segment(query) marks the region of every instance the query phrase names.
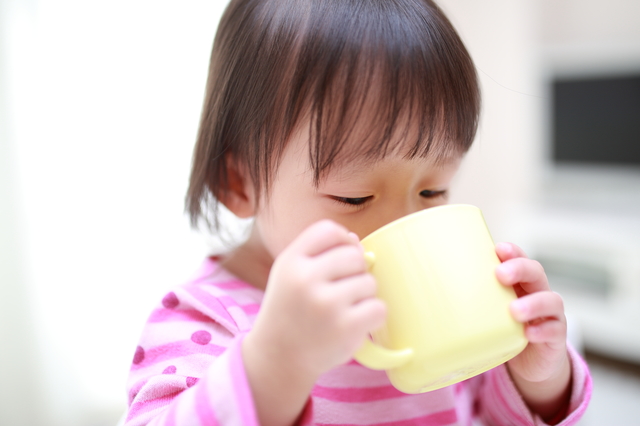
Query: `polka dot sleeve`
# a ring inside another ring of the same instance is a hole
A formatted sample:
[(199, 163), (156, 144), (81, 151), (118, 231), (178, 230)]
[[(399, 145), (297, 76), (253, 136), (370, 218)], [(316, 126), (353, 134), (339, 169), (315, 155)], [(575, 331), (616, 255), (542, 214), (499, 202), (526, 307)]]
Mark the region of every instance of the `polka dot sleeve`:
[(143, 330), (140, 341), (134, 352), (127, 385), (129, 405), (125, 426), (160, 425), (257, 425), (252, 399), (245, 375), (240, 348), (242, 339), (252, 324), (263, 293), (231, 278), (209, 273), (206, 277), (197, 279), (166, 294), (159, 305), (151, 314)]

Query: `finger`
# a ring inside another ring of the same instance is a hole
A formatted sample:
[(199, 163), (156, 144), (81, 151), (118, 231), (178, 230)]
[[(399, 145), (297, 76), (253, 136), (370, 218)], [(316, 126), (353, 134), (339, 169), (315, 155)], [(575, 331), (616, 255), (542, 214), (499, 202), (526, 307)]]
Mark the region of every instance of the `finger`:
[(496, 244), (495, 249), (496, 249), (496, 253), (501, 262), (511, 259), (521, 257), (527, 258), (528, 257), (524, 251), (518, 246), (512, 243), (505, 242), (501, 242)]
[(367, 271), (367, 265), (364, 256), (364, 251), (360, 245), (346, 245), (344, 244), (327, 250), (315, 257), (314, 268), (316, 268), (318, 274), (327, 280), (332, 281), (358, 274), (361, 274)]
[(525, 328), (525, 336), (530, 343), (564, 344), (566, 340), (567, 324), (557, 320), (547, 320), (534, 325), (527, 325)]
[(557, 293), (550, 291), (543, 291), (530, 294), (522, 297), (514, 301), (510, 304), (510, 310), (514, 318), (518, 321), (524, 323), (530, 322), (542, 318), (552, 318), (562, 322), (566, 322), (564, 314), (564, 305), (562, 297)]
[(336, 281), (333, 290), (339, 293), (339, 298), (348, 306), (362, 302), (364, 300), (375, 297), (377, 292), (377, 285), (375, 279), (372, 275), (367, 273), (349, 277)]
[(324, 252), (336, 246), (343, 244), (359, 244), (346, 228), (330, 220), (321, 220), (311, 225), (301, 232), (295, 240), (289, 245), (288, 249), (301, 253), (308, 256), (314, 256)]
[(505, 261), (496, 267), (496, 274), (498, 281), (505, 285), (512, 286), (518, 284), (528, 293), (541, 291), (545, 291), (550, 289), (547, 277), (541, 264), (534, 260), (522, 257), (518, 257)]
[(347, 320), (353, 329), (353, 332), (357, 334), (364, 334), (368, 332), (371, 332), (383, 326), (386, 317), (387, 311), (385, 303), (381, 300), (377, 298), (367, 298), (352, 306), (347, 313)]

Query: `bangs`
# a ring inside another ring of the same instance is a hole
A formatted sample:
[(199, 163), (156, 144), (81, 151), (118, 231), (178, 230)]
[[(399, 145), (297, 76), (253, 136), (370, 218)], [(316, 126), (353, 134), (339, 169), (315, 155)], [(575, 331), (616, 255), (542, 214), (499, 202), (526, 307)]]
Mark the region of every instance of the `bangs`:
[(476, 134), (480, 100), (476, 74), (472, 61), (452, 26), (436, 6), (425, 1), (350, 1), (310, 2), (306, 22), (291, 59), (291, 75), (283, 81), (290, 81), (292, 90), (280, 92), (286, 94), (283, 104), (289, 106), (289, 127), (285, 131), (288, 138), (296, 125), (309, 123), (309, 157), (316, 181), (338, 161), (349, 161), (353, 159), (372, 160), (382, 158), (391, 153), (400, 153), (408, 157), (431, 157), (437, 162), (461, 155), (469, 149)]

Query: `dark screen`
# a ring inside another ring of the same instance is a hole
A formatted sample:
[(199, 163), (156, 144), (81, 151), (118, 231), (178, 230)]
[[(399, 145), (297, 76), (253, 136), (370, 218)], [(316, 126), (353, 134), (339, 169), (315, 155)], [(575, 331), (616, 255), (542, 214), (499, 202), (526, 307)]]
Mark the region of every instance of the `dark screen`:
[(556, 80), (553, 84), (553, 154), (555, 162), (615, 164), (640, 166), (640, 75), (622, 77)]

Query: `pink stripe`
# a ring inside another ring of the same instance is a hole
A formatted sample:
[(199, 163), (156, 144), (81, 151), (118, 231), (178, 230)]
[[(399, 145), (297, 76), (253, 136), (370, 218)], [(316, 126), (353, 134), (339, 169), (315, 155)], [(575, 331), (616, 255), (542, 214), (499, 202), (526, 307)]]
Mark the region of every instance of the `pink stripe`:
[[(435, 413), (410, 419), (390, 422), (370, 424), (372, 426), (440, 426), (454, 424), (457, 422), (457, 417), (455, 409), (449, 409), (451, 410), (442, 411)], [(361, 426), (356, 424), (335, 424), (317, 423), (316, 426)]]
[(217, 282), (211, 283), (215, 286), (221, 289), (228, 290), (235, 290), (249, 288), (254, 289), (256, 288), (242, 281), (237, 280), (233, 280), (231, 281)]
[(221, 296), (217, 298), (220, 302), (225, 308), (234, 307), (238, 307), (240, 306), (237, 302), (236, 300), (229, 296), (225, 295), (226, 296)]
[[(491, 382), (495, 388), (495, 392), (485, 394), (488, 399), (491, 395), (498, 400), (499, 404), (492, 404), (498, 407), (503, 411), (502, 415), (506, 417), (515, 417), (521, 419), (510, 408), (510, 402), (508, 402), (506, 397), (503, 394), (503, 390), (497, 372), (494, 372), (490, 380), (490, 384)], [(494, 418), (497, 426), (499, 425), (503, 425), (502, 421), (505, 418)]]
[(260, 304), (248, 304), (246, 305), (242, 305), (240, 306), (244, 312), (248, 315), (254, 315), (258, 313), (260, 308)]
[(178, 321), (201, 322), (205, 322), (214, 323), (215, 321), (209, 317), (194, 309), (183, 310), (181, 309), (165, 309), (163, 308), (154, 310), (147, 321), (152, 323), (163, 322)]
[(144, 359), (139, 364), (132, 364), (131, 371), (147, 367), (166, 360), (182, 357), (194, 354), (208, 354), (216, 357), (223, 353), (227, 348), (213, 344), (201, 345), (197, 344), (189, 340), (183, 340), (155, 347), (145, 350)]
[(238, 327), (235, 321), (226, 309), (224, 305), (220, 299), (203, 290), (196, 286), (190, 286), (185, 288), (187, 292), (188, 292), (193, 296), (199, 301), (205, 304), (208, 308), (212, 309), (215, 313), (228, 322), (232, 327), (237, 329)]
[(171, 403), (172, 399), (176, 397), (180, 392), (177, 392), (165, 395), (159, 398), (154, 399), (135, 403), (131, 407), (127, 416), (126, 422), (140, 415), (145, 413), (165, 406)]
[(260, 304), (254, 303), (243, 305), (238, 304), (236, 300), (229, 296), (222, 296), (217, 299), (222, 303), (222, 305), (226, 308), (236, 307), (241, 308), (244, 312), (248, 314), (257, 313), (260, 307)]
[(399, 391), (391, 385), (376, 387), (363, 388), (355, 387), (337, 388), (320, 386), (316, 385), (312, 391), (312, 396), (336, 402), (368, 402), (403, 397), (407, 395)]
[[(497, 405), (504, 408), (511, 418), (516, 419), (519, 424), (528, 424), (529, 422), (512, 409), (512, 404), (516, 401), (513, 397), (511, 402), (507, 400), (505, 393), (508, 392), (506, 388), (510, 388), (511, 383), (507, 380), (511, 380), (505, 377), (504, 380), (500, 380), (504, 375), (508, 374), (506, 370), (502, 372), (495, 370), (491, 376), (491, 381), (493, 381), (496, 388), (496, 392), (491, 393), (497, 397), (500, 403)], [(499, 367), (506, 369), (506, 366)], [(522, 403), (520, 399), (517, 400)]]
[(208, 383), (201, 381), (198, 386), (196, 390), (195, 401), (195, 407), (196, 413), (202, 425), (211, 426), (217, 426), (218, 424), (210, 399), (208, 396), (208, 391), (207, 387)]
[(229, 362), (231, 373), (230, 375), (239, 406), (240, 415), (242, 419), (242, 425), (247, 426), (259, 426), (255, 409), (253, 398), (244, 367), (241, 351), (243, 337), (237, 339), (236, 343), (231, 349), (229, 355)]
[(380, 386), (386, 386), (390, 384), (387, 374), (383, 371), (374, 371), (360, 365), (354, 365), (344, 364), (335, 368), (329, 372), (323, 375), (317, 380), (316, 384), (321, 386), (330, 387), (336, 387), (353, 386), (353, 384), (358, 384), (361, 386), (373, 387)]
[(211, 258), (204, 262), (204, 263), (200, 269), (196, 274), (196, 278), (192, 279), (188, 284), (193, 284), (208, 283), (222, 289), (231, 289), (256, 288), (244, 282), (229, 274), (224, 270), (220, 270), (223, 274), (228, 275), (227, 277), (221, 276), (213, 276), (219, 269), (218, 258)]

